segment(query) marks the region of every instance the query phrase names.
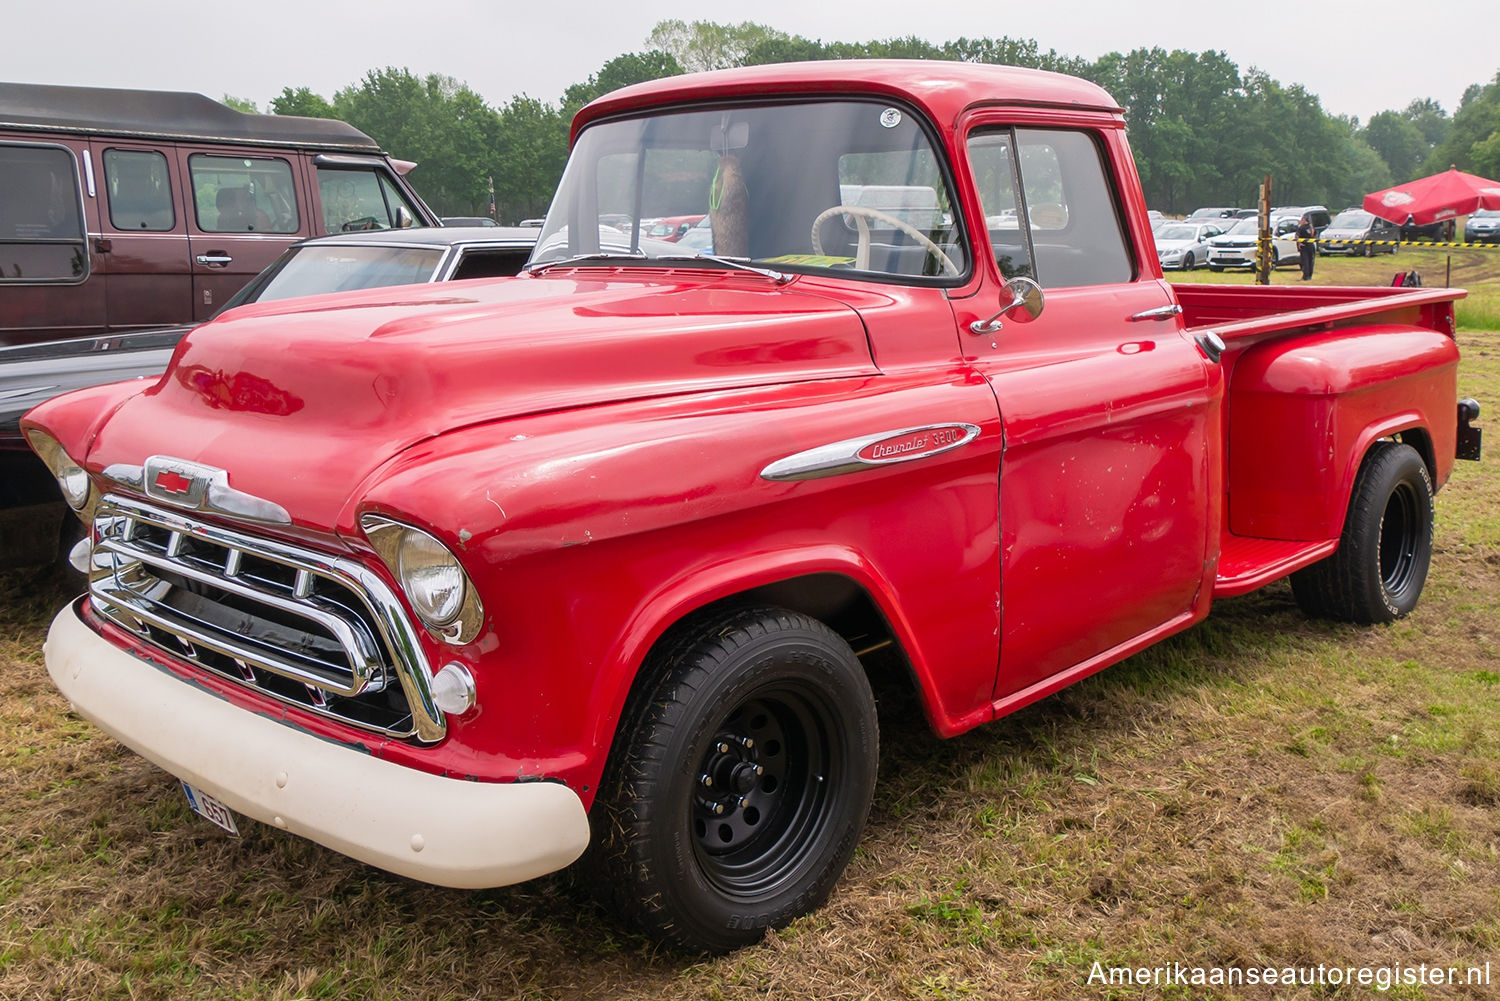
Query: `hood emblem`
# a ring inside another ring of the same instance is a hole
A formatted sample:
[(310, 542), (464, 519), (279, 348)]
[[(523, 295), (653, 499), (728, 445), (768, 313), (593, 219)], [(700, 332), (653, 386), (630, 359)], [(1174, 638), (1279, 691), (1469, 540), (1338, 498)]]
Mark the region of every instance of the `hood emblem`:
[(144, 493), (149, 498), (179, 508), (219, 513), (236, 519), (283, 525), (291, 524), (290, 516), (283, 506), (229, 486), (229, 472), (222, 469), (170, 456), (155, 455), (146, 459), (143, 465), (113, 464), (103, 470), (103, 476), (121, 486)]
[(171, 469), (158, 472), (155, 476), (153, 482), (157, 488), (167, 493), (184, 495), (189, 492), (194, 483), (193, 479), (186, 477)]

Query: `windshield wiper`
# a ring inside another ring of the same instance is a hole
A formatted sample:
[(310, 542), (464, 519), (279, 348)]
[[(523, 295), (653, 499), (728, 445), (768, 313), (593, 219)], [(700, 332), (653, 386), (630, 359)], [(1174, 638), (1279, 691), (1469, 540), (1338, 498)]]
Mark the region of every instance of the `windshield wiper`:
[(790, 281), (792, 276), (779, 271), (750, 264), (747, 259), (726, 257), (710, 254), (699, 253), (695, 254), (656, 255), (651, 259), (665, 261), (694, 261), (703, 260), (715, 262), (736, 269), (752, 272), (771, 279), (778, 284), (784, 284)]
[(643, 251), (621, 252), (602, 251), (604, 252), (586, 253), (553, 261), (539, 262), (526, 265), (523, 269), (526, 273), (539, 273), (552, 268), (590, 262), (606, 262), (620, 260), (643, 261), (649, 259)]

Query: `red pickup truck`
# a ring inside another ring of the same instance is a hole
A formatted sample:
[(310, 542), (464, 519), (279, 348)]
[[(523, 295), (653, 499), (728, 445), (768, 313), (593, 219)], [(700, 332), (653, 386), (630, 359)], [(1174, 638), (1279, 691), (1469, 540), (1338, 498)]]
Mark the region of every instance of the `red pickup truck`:
[[(594, 102), (576, 117), (571, 159), (526, 274), (506, 279), (351, 293), (238, 308), (188, 334), (160, 381), (85, 389), (37, 407), (23, 427), (92, 535), (75, 555), (90, 573), (89, 593), (58, 615), (45, 648), (49, 672), (80, 713), (182, 780), (196, 809), (227, 825), (242, 813), (391, 871), (458, 888), (514, 883), (589, 858), (624, 916), (680, 947), (728, 950), (821, 905), (856, 847), (877, 779), (878, 723), (865, 665), (877, 655), (903, 664), (934, 731), (950, 736), (1014, 711), (1206, 617), (1213, 601), (1290, 576), (1298, 602), (1312, 614), (1376, 624), (1415, 606), (1431, 558), (1433, 498), (1458, 457), (1478, 458), (1477, 404), (1457, 401), (1452, 289), (1172, 287), (1162, 280), (1119, 106), (1097, 86), (1048, 72), (918, 62), (835, 62), (726, 71), (636, 85)], [(599, 220), (708, 213), (711, 248), (609, 243)]]

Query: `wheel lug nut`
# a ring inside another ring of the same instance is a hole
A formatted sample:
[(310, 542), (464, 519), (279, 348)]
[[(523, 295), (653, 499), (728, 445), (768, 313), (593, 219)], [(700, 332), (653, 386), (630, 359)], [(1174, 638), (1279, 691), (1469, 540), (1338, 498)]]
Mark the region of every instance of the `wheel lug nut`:
[(722, 803), (715, 803), (713, 809), (714, 814), (717, 816), (721, 816), (725, 813), (726, 809), (725, 805)]
[(728, 743), (721, 741), (716, 744), (716, 750), (722, 754), (726, 754), (730, 751), (730, 747)]
[(753, 765), (754, 773), (758, 778), (764, 774), (764, 767), (758, 763)]
[(700, 785), (705, 788), (711, 788), (713, 785), (713, 780), (711, 776), (707, 774), (703, 774), (700, 778)]

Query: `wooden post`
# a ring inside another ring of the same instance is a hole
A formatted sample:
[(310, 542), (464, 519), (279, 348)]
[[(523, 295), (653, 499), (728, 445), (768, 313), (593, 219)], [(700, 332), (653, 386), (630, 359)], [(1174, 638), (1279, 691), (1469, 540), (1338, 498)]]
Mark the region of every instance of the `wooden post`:
[(1268, 173), (1260, 187), (1258, 207), (1258, 234), (1255, 272), (1257, 285), (1269, 285), (1273, 259), (1273, 252), (1269, 221), (1269, 215), (1272, 185), (1272, 176)]

